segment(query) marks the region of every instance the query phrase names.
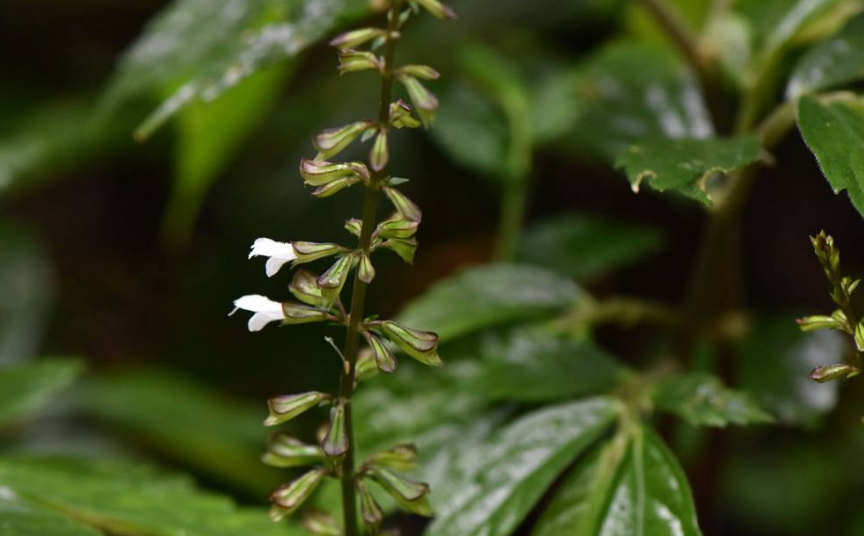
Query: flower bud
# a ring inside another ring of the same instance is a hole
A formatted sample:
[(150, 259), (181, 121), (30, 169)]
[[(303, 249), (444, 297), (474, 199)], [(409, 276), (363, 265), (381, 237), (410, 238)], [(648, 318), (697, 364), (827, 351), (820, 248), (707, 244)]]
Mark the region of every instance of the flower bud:
[(339, 55), (340, 62), (338, 67), (340, 74), (352, 72), (357, 72), (367, 70), (376, 70), (380, 72), (383, 70), (383, 63), (375, 54), (366, 51), (348, 50), (342, 50)]
[(329, 315), (326, 311), (300, 304), (289, 302), (282, 303), (283, 319), (283, 324), (288, 325), (293, 325), (309, 323), (320, 322), (330, 319)]
[(396, 500), (403, 509), (419, 515), (431, 516), (431, 508), (427, 499), (429, 488), (428, 484), (417, 482), (384, 468), (372, 467), (368, 473), (390, 496)]
[(395, 188), (385, 187), (384, 192), (399, 213), (403, 215), (405, 219), (418, 223), (422, 221), (422, 212), (418, 206), (409, 199), (401, 192)]
[(448, 18), (455, 19), (457, 14), (449, 7), (443, 4), (438, 0), (412, 0), (421, 6), (434, 16), (440, 19)]
[(345, 228), (349, 232), (355, 236), (359, 238), (362, 232), (362, 220), (355, 218), (353, 218), (346, 221)]
[(439, 106), (439, 102), (436, 96), (421, 84), (415, 77), (403, 74), (398, 74), (396, 78), (405, 86), (417, 112), (426, 128), (429, 128), (434, 121), (435, 113)]
[(400, 99), (390, 104), (389, 113), (389, 124), (398, 129), (407, 128), (418, 128), (422, 124), (420, 121), (413, 117), (411, 107), (401, 99)]
[(403, 261), (409, 264), (413, 264), (414, 257), (418, 246), (416, 238), (411, 238), (407, 239), (391, 238), (384, 242), (381, 246), (392, 250), (403, 259)]
[(398, 364), (397, 360), (393, 354), (377, 336), (365, 330), (363, 334), (366, 341), (374, 354), (375, 362), (378, 370), (386, 373), (390, 373), (394, 372)]
[(347, 451), (349, 447), (348, 439), (345, 428), (344, 401), (340, 401), (331, 408), (330, 422), (330, 426), (322, 445), (324, 453), (330, 457), (338, 457), (344, 455)]
[(353, 49), (381, 37), (386, 35), (386, 30), (377, 28), (369, 27), (345, 32), (332, 39), (329, 43), (332, 46), (342, 49)]
[(317, 134), (313, 139), (313, 145), (319, 153), (317, 159), (328, 159), (340, 153), (367, 130), (374, 126), (374, 123), (367, 121), (359, 121), (343, 126), (325, 130)]
[(376, 272), (374, 267), (369, 256), (367, 255), (363, 255), (360, 260), (358, 271), (358, 276), (360, 280), (367, 284), (371, 283), (374, 279)]
[(331, 256), (340, 252), (344, 249), (337, 244), (331, 243), (319, 243), (300, 241), (291, 243), (293, 247), (296, 257), (293, 264), (299, 264), (306, 263)]
[(864, 352), (864, 320), (855, 327), (853, 339), (854, 339), (855, 346), (858, 352)]
[(324, 453), (320, 446), (306, 444), (284, 433), (277, 433), (271, 438), (267, 451), (262, 457), (262, 462), (273, 467), (284, 468), (298, 467), (317, 464), (324, 460)]
[(380, 467), (405, 472), (413, 471), (416, 465), (418, 454), (415, 444), (401, 444), (384, 451), (373, 454), (365, 461), (364, 466), (369, 467)]
[(303, 516), (302, 525), (305, 530), (315, 536), (342, 536), (342, 531), (332, 514), (316, 509), (312, 509)]
[(419, 226), (419, 222), (403, 219), (402, 215), (397, 212), (389, 218), (381, 222), (377, 227), (374, 236), (381, 239), (396, 238), (405, 239), (413, 237), (416, 233)]
[(285, 395), (269, 399), (268, 403), (269, 415), (264, 422), (264, 426), (271, 426), (283, 423), (289, 421), (312, 408), (330, 400), (332, 397), (325, 393), (313, 391), (304, 393), (292, 395)]
[(355, 367), (355, 379), (359, 382), (365, 381), (377, 375), (379, 368), (376, 362), (376, 356), (372, 349), (367, 346), (359, 351)]
[(325, 272), (317, 279), (318, 286), (324, 289), (341, 289), (344, 285), (350, 272), (353, 268), (356, 262), (356, 256), (352, 255), (346, 255), (341, 257)]
[(807, 317), (798, 319), (796, 321), (800, 329), (805, 332), (826, 329), (832, 329), (845, 330), (845, 323), (841, 324), (833, 316), (817, 315)]
[(379, 532), (381, 523), (383, 520), (383, 513), (379, 505), (362, 479), (356, 479), (356, 486), (360, 499), (361, 516), (364, 523), (369, 527), (372, 534), (376, 534)]
[(440, 78), (440, 73), (431, 67), (426, 65), (407, 65), (398, 69), (398, 72), (407, 75), (426, 80), (436, 80)]
[(830, 365), (824, 365), (816, 368), (810, 373), (810, 378), (820, 383), (824, 383), (839, 379), (847, 379), (858, 375), (861, 371), (856, 367), (845, 364), (832, 364)]
[(320, 484), (325, 474), (325, 469), (316, 469), (306, 473), (293, 481), (278, 488), (272, 494), (270, 499), (274, 507), (271, 511), (271, 517), (274, 521), (278, 521), (293, 513), (311, 496)]
[(432, 366), (440, 366), (443, 364), (437, 352), (438, 338), (437, 334), (405, 327), (393, 321), (388, 320), (380, 323), (380, 326), (383, 332), (388, 338), (392, 342), (404, 352), (425, 364)]
[(321, 160), (313, 160), (301, 158), (300, 172), (306, 183), (312, 186), (323, 186), (341, 179), (369, 180), (370, 175), (367, 167), (363, 164), (358, 162), (342, 163), (333, 163)]
[(357, 184), (361, 180), (354, 178), (343, 178), (331, 182), (325, 185), (320, 186), (313, 191), (311, 195), (321, 198), (326, 198), (336, 194), (343, 189)]
[(387, 165), (389, 158), (388, 135), (387, 130), (382, 128), (378, 133), (374, 144), (370, 154), (370, 162), (373, 169), (378, 172), (382, 171)]
[(328, 309), (331, 303), (329, 299), (323, 295), (322, 291), (317, 284), (317, 277), (309, 271), (300, 269), (296, 272), (288, 289), (294, 297), (305, 304), (322, 309)]

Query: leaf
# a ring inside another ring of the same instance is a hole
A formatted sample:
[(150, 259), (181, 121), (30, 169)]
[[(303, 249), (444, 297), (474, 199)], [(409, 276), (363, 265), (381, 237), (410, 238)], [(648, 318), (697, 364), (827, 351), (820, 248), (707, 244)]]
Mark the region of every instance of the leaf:
[(754, 35), (763, 36), (759, 45), (761, 57), (765, 60), (780, 53), (798, 38), (807, 26), (817, 21), (822, 17), (831, 14), (831, 10), (837, 7), (841, 7), (847, 0), (741, 0), (736, 8), (750, 21), (754, 28)]
[(85, 411), (128, 434), (138, 444), (154, 450), (161, 455), (196, 469), (224, 482), (235, 485), (254, 493), (268, 492), (279, 481), (277, 473), (266, 468), (258, 460), (269, 432), (260, 425), (263, 411), (259, 408), (230, 400), (218, 392), (166, 370), (140, 370), (94, 378), (81, 390), (82, 402)]
[(838, 34), (811, 48), (798, 62), (791, 76), (786, 89), (787, 98), (793, 99), (805, 94), (844, 86), (864, 78), (864, 15), (855, 18)]
[(469, 454), (476, 463), (476, 471), (453, 487), (456, 491), (436, 505), (436, 518), (427, 530), (427, 536), (478, 536), (505, 536), (511, 534), (545, 492), (559, 474), (572, 460), (591, 446), (612, 422), (620, 408), (617, 404), (607, 399), (599, 398), (546, 408), (524, 416), (496, 434), (480, 449)]
[(694, 373), (676, 376), (659, 384), (654, 394), (654, 402), (659, 409), (678, 415), (694, 426), (704, 426), (725, 427), (729, 424), (740, 425), (772, 423), (773, 417), (761, 409), (752, 397), (745, 392), (728, 389), (718, 378), (705, 374)]
[(67, 517), (25, 502), (13, 495), (9, 496), (0, 494), (0, 526), (3, 530), (4, 536), (102, 536), (101, 532), (81, 524)]
[(0, 368), (0, 428), (27, 417), (48, 405), (53, 397), (71, 384), (83, 369), (81, 362), (73, 359), (47, 359), (38, 362), (8, 366)]
[(486, 328), (545, 315), (576, 304), (584, 297), (584, 291), (573, 283), (545, 270), (527, 265), (511, 264), (490, 264), (467, 269), (437, 284), (421, 297), (411, 302), (400, 316), (400, 321), (409, 326), (436, 332), (443, 342)]
[(557, 337), (539, 330), (522, 329), (503, 336), (492, 333), (483, 340), (481, 347), (481, 362), (474, 379), (467, 384), (483, 396), (496, 400), (514, 400), (532, 402), (551, 401), (604, 392), (614, 387), (621, 378), (624, 368), (611, 356), (594, 344), (586, 340), (579, 341)]
[(864, 214), (864, 109), (859, 104), (857, 108), (850, 103), (840, 102), (823, 103), (813, 97), (805, 96), (798, 101), (798, 124), (806, 143), (817, 159), (821, 169), (835, 193), (845, 190), (851, 202), (860, 213)]
[(663, 242), (659, 231), (650, 227), (619, 222), (592, 215), (577, 214), (557, 217), (531, 226), (526, 232), (520, 249), (519, 260), (548, 269), (565, 276), (582, 280), (589, 279), (631, 264), (657, 251)]
[(115, 461), (93, 461), (72, 458), (20, 457), (5, 456), (0, 462), (0, 485), (14, 494), (48, 509), (69, 515), (80, 522), (119, 536), (243, 536), (254, 534), (261, 536), (298, 536), (303, 533), (293, 526), (271, 524), (264, 510), (239, 508), (229, 499), (197, 490), (189, 479), (166, 475), (146, 466)]
[(662, 47), (630, 42), (618, 42), (604, 47), (579, 68), (576, 86), (576, 91), (582, 113), (573, 133), (573, 140), (579, 147), (612, 161), (632, 143), (648, 138), (711, 138), (714, 134), (714, 128), (694, 75), (683, 65), (673, 53)]
[(675, 190), (708, 204), (710, 200), (707, 192), (708, 182), (712, 175), (719, 173), (725, 174), (742, 168), (758, 160), (761, 152), (760, 140), (755, 136), (737, 138), (719, 139), (647, 139), (630, 146), (616, 161), (616, 167), (624, 170), (632, 186), (634, 192), (638, 192), (644, 180), (654, 189), (660, 191)]
[(761, 407), (767, 410), (785, 424), (815, 425), (821, 415), (833, 410), (837, 402), (838, 394), (837, 383), (819, 384), (809, 378), (810, 373), (816, 366), (837, 361), (848, 349), (847, 342), (841, 333), (826, 330), (802, 334), (793, 321), (797, 316), (793, 313), (771, 315), (757, 319), (749, 338), (740, 346), (738, 363), (739, 379), (735, 384), (750, 393)]
[(647, 428), (640, 426), (631, 432), (624, 442), (619, 437), (580, 463), (571, 474), (554, 497), (535, 528), (532, 536), (589, 536), (610, 535), (701, 536), (696, 517), (696, 513), (688, 482), (676, 459), (655, 433)]

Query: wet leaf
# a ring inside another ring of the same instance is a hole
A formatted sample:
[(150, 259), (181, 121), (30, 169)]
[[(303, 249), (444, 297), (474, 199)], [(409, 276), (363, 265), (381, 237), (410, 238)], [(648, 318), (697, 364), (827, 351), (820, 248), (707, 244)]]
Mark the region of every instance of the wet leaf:
[(738, 138), (718, 139), (646, 139), (630, 146), (616, 159), (616, 167), (624, 170), (632, 186), (634, 192), (638, 192), (643, 181), (657, 191), (675, 190), (710, 205), (710, 198), (708, 192), (708, 181), (714, 174), (724, 174), (735, 171), (759, 160), (761, 149), (759, 139), (755, 136)]
[(558, 217), (533, 225), (527, 229), (520, 248), (519, 259), (556, 272), (562, 275), (582, 280), (598, 276), (632, 264), (657, 251), (663, 242), (659, 231), (651, 227), (614, 221), (601, 217), (583, 214), (576, 214)]
[(755, 400), (745, 392), (728, 389), (718, 378), (705, 374), (694, 373), (676, 376), (661, 383), (654, 394), (654, 402), (659, 409), (675, 414), (695, 426), (704, 426), (725, 427), (730, 424), (735, 425), (762, 424), (774, 422), (774, 418), (759, 407)]
[(81, 374), (83, 367), (80, 361), (71, 359), (46, 359), (35, 363), (20, 364), (0, 367), (0, 429), (19, 420), (26, 418), (49, 405), (53, 397), (66, 388)]
[(857, 16), (840, 33), (813, 47), (799, 60), (787, 85), (786, 92), (788, 98), (796, 98), (804, 94), (841, 87), (861, 79), (864, 75), (864, 16)]
[(822, 171), (835, 193), (845, 190), (851, 202), (860, 213), (864, 215), (864, 106), (859, 103), (841, 102), (824, 103), (813, 97), (805, 96), (800, 99), (798, 106), (798, 124), (805, 141), (810, 149), (815, 155)]
[(434, 331), (439, 335), (442, 341), (449, 340), (486, 328), (547, 315), (578, 303), (585, 293), (570, 281), (545, 270), (528, 265), (508, 264), (491, 264), (466, 269), (437, 284), (419, 298), (410, 303), (400, 317), (400, 322)]
[(463, 475), (466, 479), (453, 486), (456, 491), (436, 505), (436, 517), (427, 532), (428, 536), (450, 536), (457, 533), (463, 536), (507, 536), (516, 528), (563, 469), (581, 453), (587, 450), (610, 425), (619, 409), (616, 404), (606, 399), (593, 399), (543, 409), (522, 417), (496, 434), (481, 448), (478, 466), (473, 474)]

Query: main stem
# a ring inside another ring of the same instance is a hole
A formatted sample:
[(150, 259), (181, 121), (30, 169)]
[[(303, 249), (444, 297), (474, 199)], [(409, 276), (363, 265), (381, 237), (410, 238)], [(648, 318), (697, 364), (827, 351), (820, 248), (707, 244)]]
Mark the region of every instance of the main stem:
[[(368, 284), (360, 279), (358, 269), (354, 278), (350, 313), (344, 352), (346, 363), (341, 379), (340, 390), (340, 398), (345, 402), (345, 431), (348, 444), (348, 448), (343, 459), (341, 480), (343, 513), (345, 536), (359, 536), (355, 479), (355, 449), (352, 402), (354, 391), (355, 373), (360, 334), (360, 324), (363, 318)], [(393, 77), (392, 70), (395, 54), (400, 8), (403, 0), (395, 0), (388, 14), (388, 32), (385, 53), (385, 65), (382, 77), (378, 120), (381, 128), (389, 128), (389, 106), (391, 101)], [(359, 248), (364, 255), (369, 255), (373, 230), (376, 224), (376, 212), (380, 182), (384, 177), (383, 173), (377, 171), (372, 177), (365, 191), (362, 225), (359, 243)]]

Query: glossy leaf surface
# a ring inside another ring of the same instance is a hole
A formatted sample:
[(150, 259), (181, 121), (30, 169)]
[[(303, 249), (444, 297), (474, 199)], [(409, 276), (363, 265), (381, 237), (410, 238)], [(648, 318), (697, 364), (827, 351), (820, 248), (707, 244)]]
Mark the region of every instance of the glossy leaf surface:
[(26, 417), (51, 404), (53, 397), (71, 384), (82, 371), (83, 367), (79, 361), (70, 359), (51, 359), (32, 363), (0, 367), (0, 428)]
[(694, 373), (674, 377), (661, 383), (654, 394), (654, 401), (658, 409), (675, 414), (695, 426), (706, 426), (723, 427), (730, 425), (764, 424), (773, 422), (773, 417), (760, 408), (756, 402), (748, 393), (727, 388), (718, 378), (705, 374)]
[(864, 16), (857, 16), (840, 33), (810, 49), (797, 64), (792, 74), (786, 89), (787, 97), (794, 98), (803, 94), (835, 88), (854, 82), (864, 77)]

